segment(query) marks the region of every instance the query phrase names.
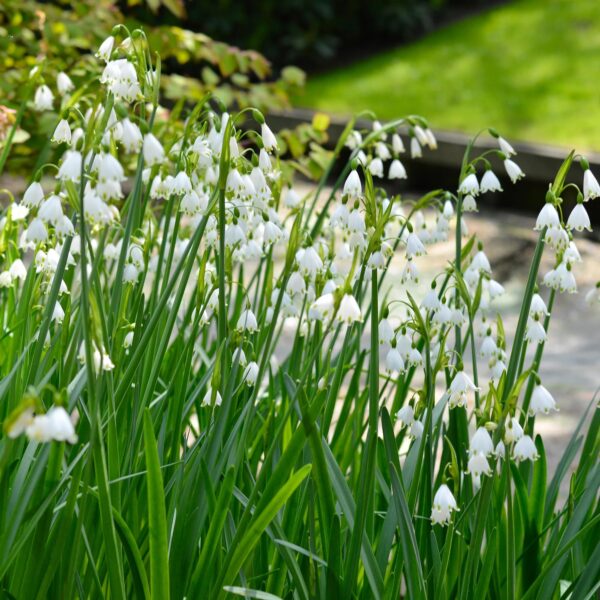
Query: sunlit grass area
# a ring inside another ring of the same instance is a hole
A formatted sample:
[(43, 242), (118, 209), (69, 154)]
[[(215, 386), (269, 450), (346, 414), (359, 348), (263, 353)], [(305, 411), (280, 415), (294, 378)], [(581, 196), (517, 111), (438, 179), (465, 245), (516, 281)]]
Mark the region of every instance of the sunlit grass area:
[(471, 132), (492, 124), (511, 138), (600, 149), (600, 5), (597, 0), (523, 0), (509, 3), (448, 26), (413, 44), (393, 50), (326, 74), (310, 78), (305, 94), (297, 100), (299, 105), (344, 114), (370, 108), (381, 118), (391, 118), (408, 113), (426, 114), (434, 127)]

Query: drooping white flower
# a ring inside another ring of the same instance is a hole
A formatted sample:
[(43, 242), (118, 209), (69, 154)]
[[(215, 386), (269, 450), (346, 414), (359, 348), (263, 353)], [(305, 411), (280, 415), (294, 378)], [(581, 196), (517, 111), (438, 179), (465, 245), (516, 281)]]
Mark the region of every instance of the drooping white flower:
[(164, 149), (156, 137), (153, 134), (149, 133), (144, 136), (143, 143), (143, 154), (145, 163), (149, 166), (160, 164), (164, 161), (165, 157)]
[(103, 41), (98, 50), (96, 54), (97, 57), (100, 58), (106, 62), (108, 62), (112, 53), (115, 41), (115, 39), (113, 36), (109, 36)]
[(478, 389), (464, 371), (457, 372), (450, 385), (449, 394), (449, 407), (452, 408), (465, 406), (467, 398), (467, 394), (478, 390)]
[(143, 143), (143, 137), (138, 126), (127, 118), (125, 118), (121, 123), (122, 128), (119, 138), (126, 152), (130, 153), (137, 152)]
[(529, 315), (533, 318), (541, 319), (549, 314), (546, 304), (538, 293), (535, 293), (532, 298), (530, 306)]
[(290, 296), (300, 295), (305, 293), (306, 289), (306, 283), (303, 277), (298, 271), (294, 271), (290, 276), (287, 285), (286, 290)]
[(584, 200), (586, 201), (600, 196), (600, 185), (591, 170), (589, 168), (584, 171), (583, 188)]
[(344, 184), (343, 193), (344, 195), (348, 195), (351, 198), (359, 198), (362, 194), (362, 185), (357, 171), (354, 168), (349, 174)]
[(383, 161), (379, 158), (374, 158), (369, 162), (368, 167), (369, 171), (374, 177), (383, 178), (384, 176)]
[(470, 457), (467, 466), (467, 473), (468, 473), (475, 477), (479, 477), (482, 475), (491, 475), (491, 469), (488, 461), (485, 455), (480, 453), (473, 453)]
[(58, 406), (54, 406), (45, 414), (35, 416), (32, 421), (25, 430), (27, 437), (35, 442), (65, 441), (73, 444), (77, 442), (77, 438), (71, 418), (63, 407)]
[(512, 160), (507, 158), (504, 162), (504, 166), (507, 174), (513, 183), (515, 183), (519, 180), (525, 176), (525, 175), (519, 166)]
[(477, 177), (475, 173), (470, 173), (462, 180), (458, 188), (458, 192), (464, 195), (478, 196), (480, 190), (479, 183)]
[(20, 259), (15, 259), (9, 268), (9, 272), (12, 278), (16, 279), (25, 280), (27, 274), (27, 270), (22, 260)]
[(456, 501), (452, 493), (446, 484), (442, 484), (438, 489), (434, 497), (431, 518), (433, 524), (439, 524), (443, 526), (450, 523), (452, 512), (458, 510)]
[(52, 137), (52, 141), (59, 143), (71, 143), (71, 132), (70, 127), (66, 119), (61, 119), (56, 128)]
[(410, 259), (416, 256), (422, 256), (427, 253), (425, 247), (421, 241), (418, 235), (412, 232), (408, 236), (406, 242), (406, 255), (408, 259)]
[(389, 373), (402, 373), (405, 369), (405, 365), (401, 355), (396, 348), (391, 348), (388, 352), (385, 359), (386, 369)]
[(355, 298), (350, 294), (344, 294), (339, 307), (337, 315), (337, 320), (348, 325), (354, 322), (361, 321), (362, 319), (362, 314), (359, 306)]
[(50, 89), (47, 85), (41, 85), (36, 89), (34, 97), (34, 109), (39, 112), (48, 110), (52, 110), (53, 106), (54, 97)]
[(543, 414), (548, 414), (552, 411), (557, 411), (555, 400), (547, 389), (542, 385), (538, 383), (533, 390), (528, 411), (529, 415), (532, 416), (542, 413)]
[(322, 321), (329, 318), (333, 313), (334, 301), (333, 294), (329, 292), (318, 297), (311, 305), (308, 311), (308, 318), (317, 320), (318, 321)]
[(213, 404), (213, 393), (214, 395), (214, 406), (220, 406), (222, 403), (222, 399), (221, 395), (218, 390), (214, 390), (213, 388), (209, 386), (203, 398), (202, 402), (202, 406), (209, 406)]
[(535, 319), (529, 319), (527, 325), (526, 332), (525, 336), (527, 341), (534, 344), (539, 344), (546, 341), (547, 335), (543, 325), (539, 320)]
[(57, 76), (56, 82), (58, 93), (62, 96), (64, 96), (70, 92), (75, 88), (73, 83), (67, 74), (63, 72), (59, 72)]
[(591, 232), (591, 226), (590, 219), (584, 206), (582, 203), (577, 203), (572, 211), (569, 216), (566, 226), (569, 229), (573, 229), (577, 231), (582, 231), (585, 229)]
[(539, 457), (535, 443), (529, 435), (523, 435), (516, 443), (513, 449), (513, 457), (516, 462), (520, 462), (524, 460), (529, 460), (536, 461)]
[(410, 142), (410, 148), (411, 158), (413, 159), (422, 157), (422, 149), (420, 144), (417, 138), (415, 137), (411, 137)]
[(259, 372), (259, 368), (257, 362), (251, 361), (246, 367), (243, 374), (243, 380), (247, 385), (252, 386), (256, 384)]
[(123, 272), (123, 282), (128, 283), (136, 283), (140, 272), (138, 270), (133, 264), (129, 263), (125, 265)]
[(507, 420), (504, 436), (504, 443), (509, 444), (515, 442), (521, 439), (523, 435), (523, 429), (516, 417), (513, 417)]
[(272, 150), (277, 150), (278, 147), (276, 137), (266, 123), (261, 124), (261, 135), (263, 146), (268, 152)]
[(481, 180), (480, 187), (480, 193), (493, 192), (501, 192), (502, 188), (500, 182), (497, 177), (491, 169), (487, 169), (484, 174)]
[(236, 329), (239, 331), (248, 331), (252, 333), (258, 331), (258, 327), (257, 320), (252, 310), (246, 308), (240, 315), (238, 319)]
[(38, 218), (45, 222), (54, 224), (59, 222), (63, 215), (61, 199), (58, 195), (52, 193), (41, 205), (38, 212)]
[(291, 209), (296, 208), (299, 204), (301, 199), (297, 192), (293, 188), (289, 188), (284, 197), (284, 202), (285, 206)]
[(296, 258), (300, 271), (303, 275), (313, 277), (323, 269), (323, 262), (316, 251), (311, 245), (310, 247), (300, 249), (296, 254)]
[(419, 420), (416, 420), (411, 423), (410, 428), (410, 437), (414, 439), (419, 439), (422, 435), (424, 430), (424, 426), (423, 422)]
[(508, 142), (503, 138), (499, 135), (498, 140), (499, 146), (501, 150), (505, 155), (509, 157), (517, 154), (516, 153), (516, 152), (509, 142)]
[(475, 199), (472, 194), (468, 194), (463, 197), (462, 207), (464, 212), (478, 212), (477, 204)]
[(535, 230), (541, 230), (545, 227), (556, 228), (560, 228), (560, 218), (556, 209), (552, 203), (548, 202), (543, 206), (536, 220)]
[(379, 344), (390, 343), (394, 339), (395, 333), (393, 328), (387, 318), (384, 318), (379, 322), (378, 329)]
[(80, 152), (73, 150), (68, 150), (63, 156), (62, 162), (56, 177), (61, 181), (71, 181), (76, 183), (80, 181), (82, 166), (82, 156)]
[(400, 154), (405, 152), (405, 148), (402, 139), (399, 134), (395, 133), (392, 136), (392, 149), (395, 154)]
[(43, 189), (41, 185), (38, 181), (33, 181), (28, 187), (25, 191), (23, 196), (22, 203), (29, 208), (34, 208), (38, 207), (41, 203), (44, 197), (44, 193)]
[(396, 416), (397, 420), (401, 422), (403, 426), (410, 426), (415, 422), (414, 415), (414, 411), (413, 407), (409, 404), (405, 404), (405, 405), (401, 407)]
[(470, 454), (478, 453), (487, 456), (491, 455), (494, 451), (494, 447), (492, 439), (485, 427), (479, 427), (474, 434), (470, 441)]

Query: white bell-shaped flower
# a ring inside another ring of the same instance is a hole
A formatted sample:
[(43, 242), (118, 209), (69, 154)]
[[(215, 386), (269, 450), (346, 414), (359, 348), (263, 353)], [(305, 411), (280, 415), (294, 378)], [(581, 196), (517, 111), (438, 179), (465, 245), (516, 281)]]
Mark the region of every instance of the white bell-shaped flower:
[(548, 414), (552, 411), (558, 410), (554, 399), (548, 390), (542, 385), (538, 383), (533, 390), (528, 411), (528, 415), (533, 416), (541, 413), (544, 414)]
[(452, 512), (458, 510), (456, 501), (452, 493), (446, 484), (442, 484), (437, 490), (433, 500), (431, 519), (433, 524), (439, 524), (443, 526), (450, 523)]
[(539, 457), (535, 443), (529, 435), (523, 435), (516, 443), (513, 449), (513, 457), (516, 462), (520, 462), (526, 460), (536, 461)]

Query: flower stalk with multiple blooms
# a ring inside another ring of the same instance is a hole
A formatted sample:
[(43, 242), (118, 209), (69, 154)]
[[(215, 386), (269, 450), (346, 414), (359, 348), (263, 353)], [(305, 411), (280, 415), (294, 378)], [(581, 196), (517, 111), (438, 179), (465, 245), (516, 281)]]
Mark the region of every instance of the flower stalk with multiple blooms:
[[(600, 187), (582, 156), (583, 182), (575, 208), (566, 219), (561, 203), (575, 155), (569, 155), (550, 188), (535, 226), (539, 235), (512, 343), (495, 302), (502, 293), (480, 240), (467, 236), (466, 214), (476, 210), (481, 194), (503, 191), (493, 166), (500, 163), (513, 184), (523, 177), (510, 144), (491, 129), (498, 147), (475, 156), (475, 139), (465, 153), (456, 191), (435, 190), (418, 199), (391, 196), (378, 184), (409, 175), (401, 160), (407, 146), (413, 158), (437, 146), (424, 118), (412, 116), (362, 131), (352, 122), (342, 136), (317, 190), (303, 194), (292, 176), (296, 164), (279, 154), (280, 141), (256, 109), (227, 114), (209, 96), (180, 119), (159, 106), (160, 61), (152, 56), (143, 32), (120, 29), (100, 46), (102, 97), (90, 96), (65, 73), (53, 88), (38, 71), (32, 109), (58, 112), (52, 141), (62, 150), (59, 164), (45, 164), (35, 173), (22, 197), (12, 198), (0, 221), (1, 409), (5, 435), (0, 439), (0, 475), (2, 479), (0, 567), (4, 588), (15, 597), (224, 598), (232, 594), (269, 598), (407, 598), (550, 597), (566, 584), (573, 598), (585, 597), (598, 574), (598, 410), (584, 439), (577, 430), (548, 488), (544, 444), (534, 425), (538, 415), (554, 415), (559, 405), (539, 375), (552, 307), (560, 293), (577, 291), (575, 272), (581, 260), (573, 236), (590, 226), (585, 204), (600, 195)], [(428, 248), (453, 238), (455, 251), (444, 271), (432, 275), (426, 270)], [(558, 501), (560, 484), (579, 446), (582, 450), (563, 508)], [(351, 153), (332, 189), (326, 179), (344, 151)], [(551, 272), (538, 273), (544, 250), (556, 258)]]

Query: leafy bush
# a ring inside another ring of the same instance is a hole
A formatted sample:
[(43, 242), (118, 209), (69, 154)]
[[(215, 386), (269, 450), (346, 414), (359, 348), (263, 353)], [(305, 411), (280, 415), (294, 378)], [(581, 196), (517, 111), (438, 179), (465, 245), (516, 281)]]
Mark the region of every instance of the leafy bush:
[[(90, 83), (90, 74), (102, 72), (100, 67), (90, 54), (111, 32), (114, 26), (125, 21), (114, 0), (78, 0), (67, 5), (26, 0), (0, 6), (0, 88), (2, 103), (15, 110), (24, 96), (23, 88), (30, 85), (31, 71), (34, 67), (58, 97), (55, 80), (60, 72), (68, 71), (78, 93), (82, 85)], [(282, 70), (278, 79), (273, 79), (270, 63), (258, 52), (238, 49), (221, 42), (214, 41), (205, 35), (175, 26), (156, 26), (146, 31), (153, 49), (160, 54), (163, 61), (162, 93), (171, 106), (184, 102), (197, 102), (209, 92), (227, 106), (245, 107), (250, 105), (263, 109), (288, 106), (288, 94), (304, 85), (304, 74), (293, 66)], [(11, 157), (11, 169), (23, 171), (38, 168), (49, 156), (48, 140), (57, 114), (24, 112), (20, 130), (14, 142), (18, 144)], [(126, 21), (131, 28), (136, 26), (135, 21)], [(31, 164), (35, 154), (37, 165)], [(56, 103), (55, 110), (63, 110)]]
[[(577, 209), (564, 221), (560, 202), (575, 155), (569, 154), (551, 186), (536, 226), (539, 233), (512, 345), (494, 299), (502, 293), (479, 239), (467, 238), (463, 215), (477, 208), (477, 195), (500, 187), (492, 168), (500, 160), (513, 181), (523, 177), (509, 144), (492, 131), (500, 147), (478, 157), (470, 145), (460, 169), (458, 192), (435, 190), (419, 199), (390, 198), (374, 182), (407, 175), (400, 160), (406, 142), (414, 157), (437, 143), (423, 118), (412, 116), (361, 132), (348, 125), (316, 189), (303, 195), (291, 179), (299, 157), (279, 155), (282, 145), (254, 107), (227, 115), (202, 100), (183, 119), (170, 117), (159, 106), (160, 68), (140, 31), (120, 43), (110, 38), (101, 45), (99, 64), (56, 121), (53, 136), (61, 157), (34, 174), (28, 190), (5, 209), (0, 228), (0, 410), (5, 432), (0, 439), (0, 583), (9, 597), (223, 598), (234, 595), (258, 598), (586, 598), (598, 588), (600, 515), (599, 410), (595, 410), (586, 434), (579, 424), (554, 476), (547, 472), (543, 439), (535, 434), (536, 414), (552, 412), (556, 403), (537, 375), (554, 304), (561, 292), (575, 290), (576, 249), (572, 233), (589, 226), (584, 202), (600, 196), (600, 186), (581, 156), (584, 179)], [(453, 219), (455, 253), (424, 290), (413, 286), (428, 246), (449, 239)], [(546, 303), (536, 289), (543, 252), (553, 253), (557, 265), (541, 279), (549, 291)], [(326, 189), (327, 177), (346, 144), (352, 155), (332, 189)], [(49, 95), (35, 78), (34, 105), (48, 109)], [(570, 483), (561, 499), (561, 484), (570, 471)], [(597, 304), (599, 288), (587, 297)]]

